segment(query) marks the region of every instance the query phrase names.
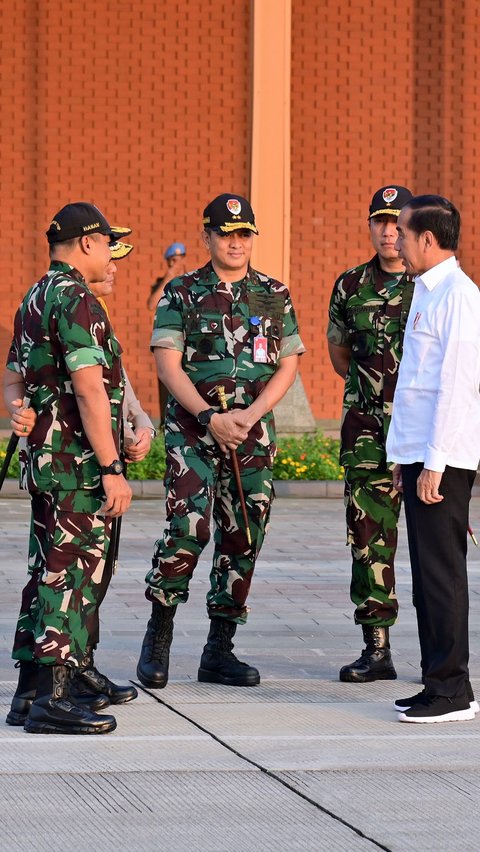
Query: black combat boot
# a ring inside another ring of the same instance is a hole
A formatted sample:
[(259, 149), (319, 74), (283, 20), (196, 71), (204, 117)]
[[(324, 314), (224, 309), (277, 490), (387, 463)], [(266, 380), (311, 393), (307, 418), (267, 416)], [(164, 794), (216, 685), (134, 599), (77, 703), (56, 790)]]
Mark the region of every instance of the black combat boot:
[(19, 677), (16, 691), (12, 700), (11, 707), (6, 718), (6, 723), (13, 726), (23, 726), (29, 712), (32, 703), (36, 695), (38, 672), (38, 665), (33, 661), (21, 661), (16, 663), (16, 666), (19, 670)]
[(340, 681), (349, 682), (369, 682), (377, 680), (397, 679), (397, 675), (392, 662), (389, 641), (389, 627), (362, 625), (363, 636), (366, 646), (359, 658), (351, 664), (342, 667), (339, 676)]
[(29, 733), (58, 734), (101, 734), (113, 731), (116, 727), (116, 719), (110, 715), (100, 716), (74, 704), (68, 699), (69, 691), (69, 668), (62, 665), (39, 665), (37, 695), (31, 706), (30, 711), (24, 726), (25, 731)]
[(109, 705), (124, 704), (134, 699), (139, 695), (134, 686), (121, 686), (114, 683), (98, 671), (94, 664), (93, 655), (93, 647), (87, 646), (84, 657), (80, 663), (79, 669), (74, 673), (70, 685), (70, 694), (75, 703), (81, 706), (89, 706), (93, 709), (103, 709), (99, 707), (93, 707), (92, 702), (97, 698), (102, 698), (106, 703), (102, 703), (102, 708)]
[(164, 688), (168, 682), (169, 654), (173, 636), (173, 630), (176, 605), (167, 608), (156, 601), (152, 603), (152, 614), (148, 622), (146, 631), (137, 668), (137, 675), (142, 684), (151, 688)]
[(211, 617), (210, 629), (206, 644), (203, 651), (198, 672), (198, 681), (236, 686), (254, 686), (260, 683), (260, 675), (257, 669), (245, 663), (238, 660), (232, 652), (234, 646), (232, 640), (238, 624), (225, 618), (217, 617)]

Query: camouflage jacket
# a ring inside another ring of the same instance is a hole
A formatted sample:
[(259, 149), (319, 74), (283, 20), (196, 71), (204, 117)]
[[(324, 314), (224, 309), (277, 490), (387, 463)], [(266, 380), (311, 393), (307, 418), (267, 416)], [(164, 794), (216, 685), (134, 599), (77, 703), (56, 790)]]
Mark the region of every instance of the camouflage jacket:
[(351, 358), (345, 382), (341, 435), (340, 461), (346, 468), (386, 469), (385, 442), (391, 418), (393, 398), (401, 356), (404, 330), (413, 293), (413, 280), (405, 274), (384, 273), (375, 255), (369, 262), (349, 270), (339, 277), (335, 283), (330, 301), (327, 337), (331, 343), (350, 348)]
[(111, 403), (112, 432), (118, 449), (124, 384), (120, 355), (121, 348), (114, 335), (105, 312), (78, 271), (67, 264), (53, 261), (48, 273), (28, 291), (17, 312), (14, 324), (14, 333), (6, 367), (21, 374), (30, 403), (38, 415), (35, 426), (20, 454), (22, 465), (22, 485), (31, 492), (93, 490), (101, 488), (100, 468), (84, 431), (70, 376), (72, 372), (88, 366), (102, 365), (105, 388)]
[[(208, 406), (220, 410), (215, 385), (224, 385), (229, 408), (245, 408), (258, 397), (276, 370), (280, 358), (305, 352), (288, 290), (285, 285), (250, 268), (243, 280), (233, 283), (221, 282), (210, 263), (200, 269), (172, 280), (166, 287), (157, 307), (151, 343), (152, 348), (161, 347), (179, 350), (183, 353), (182, 367)], [(217, 446), (208, 429), (199, 425), (196, 419), (170, 396), (165, 417), (165, 437), (167, 447), (204, 445), (206, 449), (215, 450)], [(273, 456), (275, 452), (274, 413), (270, 411), (252, 428), (246, 441), (239, 449), (240, 453)], [(266, 363), (255, 363), (253, 359), (253, 342), (257, 334), (264, 335), (267, 341)]]

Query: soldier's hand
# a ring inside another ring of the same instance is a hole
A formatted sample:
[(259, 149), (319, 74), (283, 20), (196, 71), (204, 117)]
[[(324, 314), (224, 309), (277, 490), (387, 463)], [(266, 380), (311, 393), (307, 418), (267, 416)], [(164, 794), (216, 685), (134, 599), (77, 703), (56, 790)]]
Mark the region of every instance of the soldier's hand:
[(124, 460), (128, 463), (141, 461), (147, 456), (151, 448), (152, 436), (151, 429), (144, 427), (139, 427), (135, 432), (136, 443), (131, 443), (126, 446), (125, 451), (128, 457)]
[(208, 428), (212, 435), (219, 445), (222, 451), (225, 452), (230, 449), (235, 450), (239, 445), (245, 441), (252, 425), (248, 419), (248, 415), (243, 410), (233, 410), (226, 412), (220, 412), (213, 415)]
[(16, 410), (12, 413), (11, 424), (12, 429), (15, 435), (22, 437), (28, 436), (33, 429), (37, 418), (37, 413), (31, 408), (24, 407), (23, 401), (19, 399), (11, 401)]
[(132, 491), (127, 481), (123, 475), (113, 475), (109, 474), (102, 476), (102, 483), (106, 495), (106, 499), (101, 509), (101, 513), (113, 517), (120, 516), (126, 512), (129, 507), (132, 496)]
[(403, 489), (402, 470), (400, 464), (396, 464), (393, 469), (392, 472), (393, 486), (398, 492), (403, 493)]

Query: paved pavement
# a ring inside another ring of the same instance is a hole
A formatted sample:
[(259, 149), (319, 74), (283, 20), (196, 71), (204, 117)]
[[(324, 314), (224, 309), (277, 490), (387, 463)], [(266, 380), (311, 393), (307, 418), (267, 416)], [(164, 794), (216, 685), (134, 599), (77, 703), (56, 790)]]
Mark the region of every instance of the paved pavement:
[[(258, 567), (250, 600), (252, 610), (247, 627), (239, 629), (237, 651), (262, 670), (261, 686), (242, 690), (196, 682), (199, 656), (208, 628), (204, 605), (209, 558), (201, 559), (188, 604), (177, 611), (170, 683), (165, 690), (141, 691), (138, 701), (115, 710), (118, 726), (113, 734), (99, 737), (33, 736), (0, 723), (0, 847), (4, 852), (114, 850), (120, 847), (171, 852), (222, 852), (233, 847), (247, 851), (320, 850), (478, 850), (480, 823), (479, 795), (480, 716), (473, 722), (420, 726), (398, 724), (391, 701), (419, 690), (418, 652), (404, 528), (402, 524), (397, 570), (401, 617), (392, 634), (398, 681), (360, 685), (340, 684), (337, 679), (339, 666), (357, 657), (361, 643), (348, 598), (349, 558), (343, 542), (344, 524), (341, 499), (277, 499), (272, 524)], [(159, 500), (136, 500), (124, 521), (119, 570), (103, 605), (101, 646), (96, 657), (100, 668), (120, 681), (135, 680), (136, 663), (148, 610), (143, 594), (143, 578), (150, 561), (153, 540), (163, 527), (163, 508)], [(9, 653), (20, 590), (24, 580), (29, 501), (6, 498), (0, 501), (0, 571), (3, 591), (0, 606), (0, 711), (3, 719), (16, 680)], [(480, 694), (480, 551), (470, 545), (472, 681)], [(471, 522), (480, 530), (480, 497), (472, 501)]]

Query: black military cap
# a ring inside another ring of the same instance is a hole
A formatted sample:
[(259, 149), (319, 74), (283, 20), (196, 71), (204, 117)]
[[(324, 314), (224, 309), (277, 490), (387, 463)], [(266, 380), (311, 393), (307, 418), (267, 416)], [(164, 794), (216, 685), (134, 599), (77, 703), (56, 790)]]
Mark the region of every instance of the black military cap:
[(61, 209), (53, 219), (46, 233), (49, 244), (55, 244), (93, 233), (99, 233), (107, 235), (114, 241), (131, 233), (131, 228), (111, 227), (105, 217), (94, 205), (82, 202), (68, 204)]
[(382, 215), (399, 216), (401, 208), (413, 197), (411, 192), (405, 187), (394, 184), (380, 188), (373, 196), (369, 211), (369, 218)]
[(251, 230), (253, 233), (258, 234), (253, 211), (249, 202), (241, 196), (233, 194), (224, 193), (218, 196), (208, 204), (203, 213), (203, 224), (205, 228), (218, 231), (222, 233), (229, 233), (234, 230), (243, 229)]

